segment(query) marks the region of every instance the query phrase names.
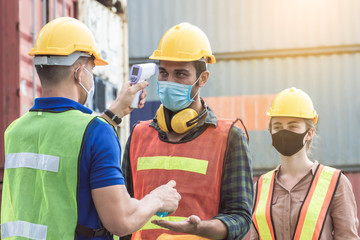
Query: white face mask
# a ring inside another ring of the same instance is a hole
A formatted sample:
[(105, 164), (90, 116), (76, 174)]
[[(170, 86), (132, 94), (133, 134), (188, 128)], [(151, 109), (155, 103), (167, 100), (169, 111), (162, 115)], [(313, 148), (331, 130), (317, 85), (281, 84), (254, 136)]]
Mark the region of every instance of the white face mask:
[[(87, 90), (84, 85), (80, 82), (79, 83), (86, 92), (87, 94), (86, 100), (84, 104), (83, 105), (89, 106), (94, 95), (95, 87), (94, 81), (94, 77), (92, 73), (84, 67), (84, 70), (90, 74), (92, 78), (92, 85), (90, 90)], [(80, 67), (78, 67), (75, 72), (75, 77), (77, 72)]]

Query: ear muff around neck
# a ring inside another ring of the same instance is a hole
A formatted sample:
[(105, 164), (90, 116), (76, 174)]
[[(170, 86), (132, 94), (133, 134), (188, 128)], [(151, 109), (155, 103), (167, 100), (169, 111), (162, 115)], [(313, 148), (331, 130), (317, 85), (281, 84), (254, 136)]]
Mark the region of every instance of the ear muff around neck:
[(172, 128), (174, 132), (181, 134), (186, 132), (193, 128), (197, 125), (197, 122), (189, 126), (188, 127), (187, 122), (197, 117), (199, 115), (198, 114), (194, 109), (190, 108), (187, 108), (180, 111), (173, 116), (171, 120), (171, 128)]
[(172, 131), (171, 126), (169, 119), (167, 124), (166, 118), (167, 119), (171, 118), (170, 117), (168, 113), (162, 104), (161, 104), (156, 113), (156, 117), (158, 124), (158, 125), (162, 131), (167, 132)]
[(161, 104), (158, 110), (157, 111), (156, 116), (158, 124), (161, 130), (165, 132), (173, 131), (179, 134), (185, 133), (186, 132), (190, 130), (196, 126), (201, 118), (205, 115), (207, 111), (206, 108), (202, 111), (200, 115), (193, 109), (191, 108), (187, 108), (180, 111), (174, 114), (174, 113), (167, 109)]

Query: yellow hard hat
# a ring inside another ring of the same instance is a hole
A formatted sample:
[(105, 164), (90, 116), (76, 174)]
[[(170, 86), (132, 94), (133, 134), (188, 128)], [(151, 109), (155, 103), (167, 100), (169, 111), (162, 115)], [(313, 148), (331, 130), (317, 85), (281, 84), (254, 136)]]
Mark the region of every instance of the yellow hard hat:
[(317, 122), (318, 116), (315, 110), (311, 99), (308, 94), (301, 90), (294, 87), (283, 90), (276, 97), (272, 104), (272, 107), (268, 110), (267, 115), (271, 117), (295, 117), (308, 119), (312, 119), (315, 125)]
[(207, 37), (204, 32), (197, 27), (188, 23), (181, 23), (174, 26), (167, 31), (163, 36), (157, 48), (149, 58), (149, 59), (171, 61), (183, 61), (187, 62), (200, 60), (200, 59), (204, 58), (207, 63), (215, 63), (216, 61), (214, 56), (212, 53), (209, 41)]
[(35, 56), (44, 55), (67, 56), (77, 51), (80, 52), (85, 52), (93, 56), (95, 65), (106, 65), (108, 64), (105, 60), (101, 58), (100, 54), (97, 49), (93, 35), (86, 25), (76, 19), (69, 17), (61, 17), (63, 18), (58, 18), (48, 23), (42, 28), (37, 37), (34, 48), (33, 47), (28, 55)]

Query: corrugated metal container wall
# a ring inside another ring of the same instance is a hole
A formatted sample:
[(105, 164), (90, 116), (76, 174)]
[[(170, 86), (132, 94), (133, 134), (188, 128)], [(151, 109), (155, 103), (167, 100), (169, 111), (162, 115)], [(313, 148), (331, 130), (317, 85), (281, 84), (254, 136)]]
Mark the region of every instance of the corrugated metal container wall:
[(4, 166), (4, 132), (8, 125), (19, 116), (20, 100), (18, 94), (19, 64), (19, 33), (18, 29), (19, 15), (19, 5), (18, 1), (0, 1), (0, 25), (2, 32), (0, 36), (0, 89), (1, 93), (0, 108), (1, 115), (0, 120), (0, 132), (1, 130), (0, 139), (0, 194), (2, 191), (2, 185)]
[[(37, 35), (40, 30), (46, 23), (55, 18), (63, 16), (73, 16), (74, 12), (74, 4), (75, 0), (57, 1), (48, 1), (48, 5), (46, 2), (33, 0), (20, 0), (19, 4), (20, 22), (19, 26), (20, 36), (20, 81), (19, 85), (20, 101), (20, 114), (23, 115), (30, 109), (33, 104), (33, 98), (41, 96), (41, 87), (39, 79), (33, 66), (32, 57), (28, 55), (28, 54), (33, 46)], [(36, 92), (32, 91), (35, 87)]]
[[(251, 1), (241, 0), (199, 0), (195, 1), (187, 0), (178, 1), (156, 0), (151, 1), (141, 0), (133, 0), (129, 2), (130, 56), (130, 63), (145, 62), (155, 49), (166, 30), (179, 22), (189, 22), (201, 28), (209, 38), (217, 63), (209, 66), (211, 74), (207, 85), (202, 89), (201, 94), (218, 115), (224, 117), (241, 117), (250, 131), (250, 146), (253, 156), (253, 167), (256, 175), (275, 167), (279, 162), (279, 157), (271, 145), (270, 135), (267, 131), (268, 118), (266, 112), (275, 96), (281, 90), (294, 86), (305, 91), (310, 95), (319, 114), (318, 137), (314, 142), (313, 158), (325, 164), (338, 167), (347, 172), (354, 189), (358, 207), (360, 206), (359, 188), (360, 180), (360, 151), (358, 147), (360, 140), (359, 114), (360, 98), (357, 92), (360, 87), (360, 30), (360, 0), (272, 0), (268, 1), (256, 0)], [(131, 119), (132, 124), (139, 119), (152, 119), (160, 100), (156, 95), (156, 85), (152, 78), (148, 90), (148, 101), (143, 110), (133, 112)]]
[[(125, 14), (120, 15), (116, 14), (105, 6), (94, 0), (79, 0), (79, 19), (87, 25), (94, 35), (97, 47), (104, 59), (109, 62), (109, 65), (96, 67), (94, 70), (94, 74), (117, 86), (117, 89), (120, 90), (124, 81), (128, 81), (128, 51), (127, 18)], [(119, 139), (123, 150), (129, 135), (129, 116), (123, 117), (123, 121), (119, 128)], [(126, 0), (122, 0), (121, 4), (123, 8), (126, 8)], [(113, 102), (111, 101), (106, 101), (106, 108)]]
[(273, 168), (279, 163), (277, 154), (271, 145), (271, 138), (267, 130), (269, 118), (265, 115), (276, 94), (286, 87), (296, 86), (309, 94), (319, 115), (318, 132), (319, 137), (315, 143), (314, 158), (323, 163), (338, 167), (344, 170), (360, 170), (360, 151), (358, 147), (360, 134), (360, 128), (354, 124), (360, 122), (359, 112), (354, 110), (360, 108), (360, 96), (357, 92), (360, 87), (360, 53), (354, 54), (341, 54), (291, 57), (281, 58), (222, 61), (210, 66), (211, 77), (201, 94), (205, 97), (207, 102), (220, 117), (241, 117), (250, 131), (250, 145), (254, 158), (253, 167), (257, 170), (261, 170)]
[(259, 0), (229, 0), (225, 1), (217, 0), (184, 0), (178, 1), (156, 0), (149, 1), (145, 0), (131, 0), (129, 4), (129, 27), (134, 32), (130, 36), (130, 59), (148, 57), (157, 46), (161, 37), (166, 30), (175, 24), (186, 21), (194, 24), (201, 28), (207, 35), (215, 53), (242, 52), (263, 50), (306, 48), (325, 46), (351, 45), (360, 43), (360, 0), (273, 0), (269, 1)]
[[(360, 120), (359, 116), (354, 110), (360, 103), (360, 99), (356, 92), (359, 87), (358, 77), (360, 73), (357, 67), (359, 63), (360, 39), (360, 1), (352, 0), (303, 0), (287, 1), (283, 0), (261, 1), (221, 1), (217, 0), (191, 1), (168, 1), (164, 0), (148, 1), (134, 0), (129, 3), (130, 49), (130, 63), (146, 61), (158, 44), (165, 31), (176, 23), (187, 21), (199, 26), (208, 36), (218, 63), (209, 66), (211, 73), (210, 80), (201, 92), (202, 96), (207, 97), (210, 105), (223, 117), (231, 116), (244, 118), (252, 136), (250, 144), (253, 149), (263, 149), (263, 151), (254, 151), (254, 170), (261, 171), (275, 167), (278, 162), (277, 154), (273, 150), (270, 143), (270, 138), (266, 132), (268, 120), (265, 113), (275, 95), (284, 88), (295, 86), (309, 93), (320, 115), (319, 126), (320, 140), (314, 155), (319, 161), (345, 169), (360, 170), (359, 150), (356, 146), (360, 133), (360, 128), (353, 125)], [(148, 90), (148, 109), (158, 104), (155, 81), (150, 80), (151, 85)], [(155, 114), (141, 117), (141, 110), (134, 113), (141, 118), (151, 118)]]

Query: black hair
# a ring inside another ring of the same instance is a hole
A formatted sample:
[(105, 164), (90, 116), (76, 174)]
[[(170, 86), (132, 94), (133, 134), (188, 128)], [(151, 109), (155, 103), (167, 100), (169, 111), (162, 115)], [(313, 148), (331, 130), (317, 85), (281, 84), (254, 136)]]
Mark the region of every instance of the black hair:
[(86, 57), (81, 57), (77, 60), (76, 60), (74, 64), (70, 66), (45, 65), (36, 65), (35, 67), (41, 82), (42, 86), (44, 86), (55, 85), (59, 83), (64, 79), (68, 78), (69, 76), (73, 71), (74, 66), (77, 64), (83, 64), (87, 65), (88, 63), (92, 58)]
[(198, 61), (194, 61), (193, 64), (196, 70), (196, 78), (200, 78), (199, 77), (201, 74), (202, 73), (207, 70), (207, 67), (205, 61), (200, 60)]

